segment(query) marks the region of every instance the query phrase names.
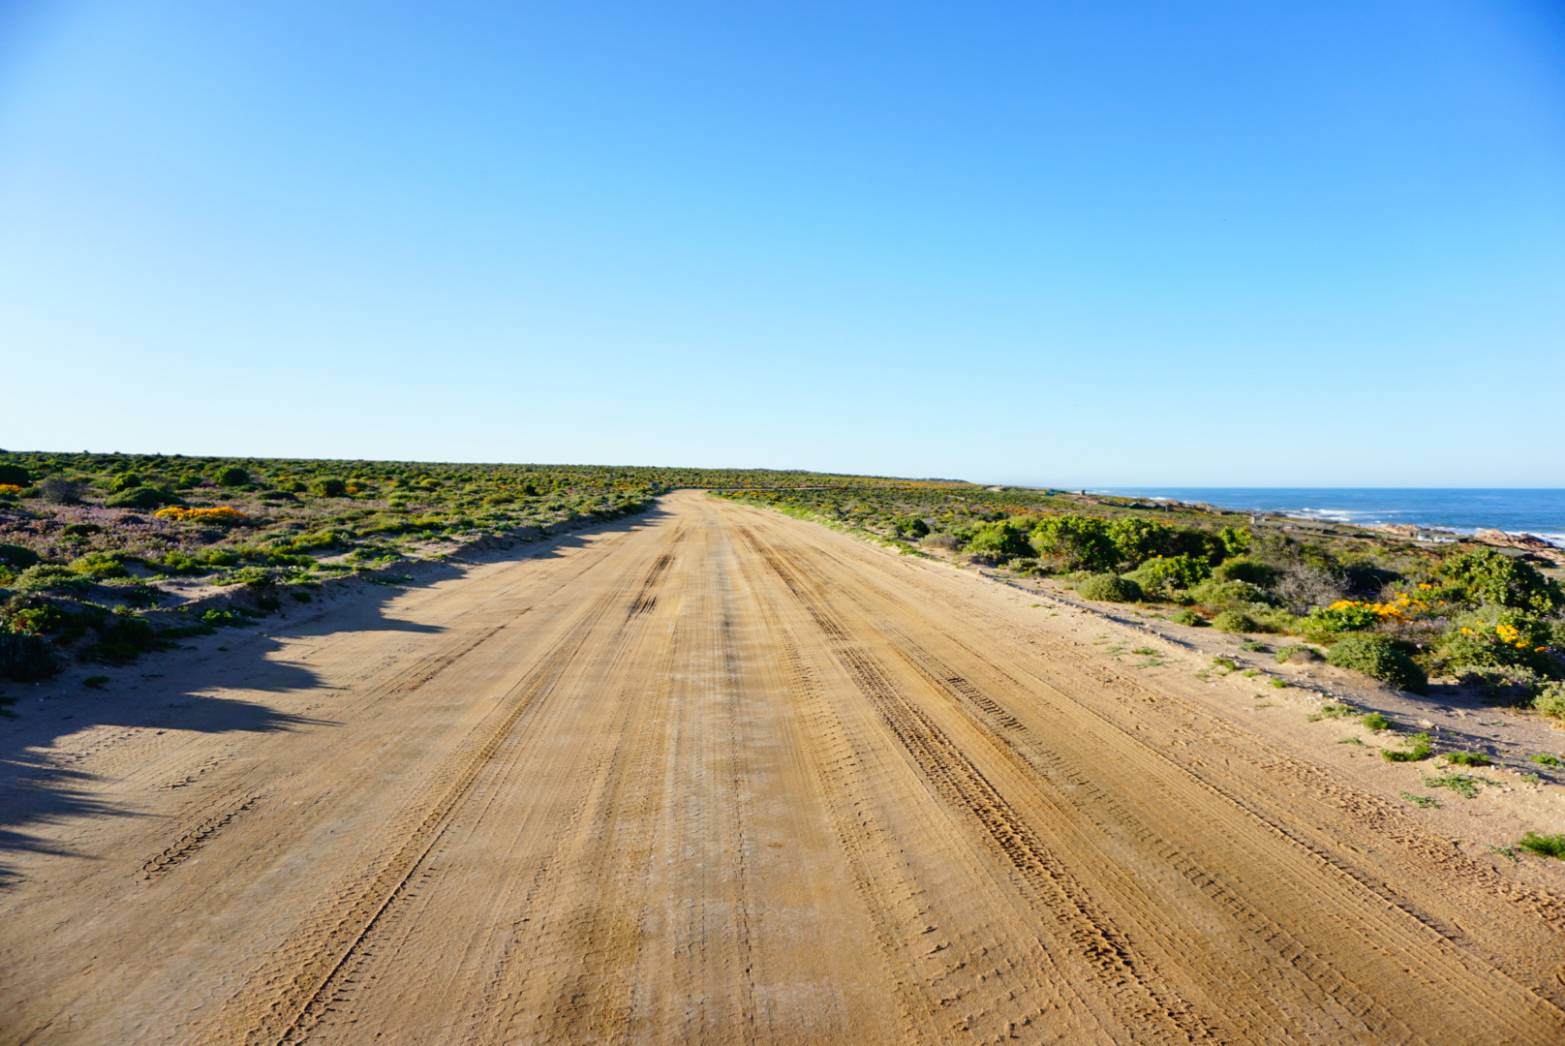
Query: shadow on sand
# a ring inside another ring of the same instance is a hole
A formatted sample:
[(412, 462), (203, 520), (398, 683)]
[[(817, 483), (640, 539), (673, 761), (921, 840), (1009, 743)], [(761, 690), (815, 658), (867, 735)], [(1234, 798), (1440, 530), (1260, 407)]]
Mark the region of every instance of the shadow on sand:
[[(0, 720), (0, 890), (16, 882), (16, 868), (5, 860), (7, 855), (29, 852), (77, 857), (36, 834), (39, 828), (73, 819), (138, 816), (136, 812), (101, 800), (95, 776), (74, 764), (141, 731), (170, 729), (214, 733), (268, 733), (335, 724), (331, 721), (283, 713), (260, 701), (212, 696), (208, 691), (218, 688), (278, 693), (295, 692), (325, 685), (310, 668), (271, 659), (284, 640), (346, 632), (441, 632), (442, 628), (387, 616), (386, 604), (409, 588), (428, 586), (463, 575), (469, 567), (503, 561), (552, 558), (584, 545), (589, 536), (659, 526), (668, 513), (656, 504), (646, 511), (533, 539), (467, 550), (447, 559), (414, 564), (395, 580), (347, 582), (316, 604), (288, 608), (253, 625), (205, 637), (190, 645), (146, 656), (127, 668), (106, 671), (114, 676), (107, 687), (96, 691), (80, 685), (85, 672), (75, 667), (59, 679), (31, 687), (10, 687), (6, 694), (19, 699), (10, 717)], [(72, 753), (53, 752), (57, 739), (92, 727), (118, 727)]]

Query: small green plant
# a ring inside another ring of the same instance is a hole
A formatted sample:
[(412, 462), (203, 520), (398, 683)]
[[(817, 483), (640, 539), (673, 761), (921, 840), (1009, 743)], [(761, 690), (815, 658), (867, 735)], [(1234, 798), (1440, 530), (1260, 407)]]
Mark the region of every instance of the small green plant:
[(1265, 643), (1255, 640), (1246, 640), (1241, 645), (1241, 649), (1250, 652), (1264, 653), (1269, 652), (1271, 648)]
[(1473, 751), (1453, 751), (1445, 753), (1443, 757), (1448, 763), (1465, 766), (1480, 767), (1493, 765), (1493, 760), (1485, 754)]
[(1341, 738), (1338, 743), (1364, 747), (1365, 743), (1362, 739), (1352, 736)]
[(1174, 623), (1191, 627), (1202, 627), (1207, 624), (1206, 619), (1191, 608), (1185, 607), (1176, 610), (1168, 615), (1168, 620)]
[(1512, 862), (1519, 862), (1520, 858), (1514, 847), (1506, 846), (1499, 846), (1491, 844), (1488, 849), (1499, 856), (1503, 857)]
[(1520, 848), (1539, 855), (1561, 859), (1565, 859), (1565, 834), (1544, 834), (1533, 832), (1527, 832), (1517, 844)]
[(1373, 732), (1379, 733), (1391, 728), (1392, 722), (1380, 712), (1371, 712), (1361, 716), (1360, 721), (1363, 726)]
[(1557, 682), (1552, 682), (1545, 685), (1534, 697), (1531, 702), (1534, 710), (1548, 717), (1565, 720), (1565, 683)]
[(1433, 756), (1433, 748), (1430, 736), (1426, 733), (1417, 733), (1406, 738), (1407, 748), (1400, 750), (1384, 749), (1380, 752), (1384, 759), (1390, 762), (1416, 762), (1425, 760)]
[(83, 685), (91, 689), (102, 689), (109, 681), (109, 677), (105, 675), (92, 675), (83, 680)]
[(1279, 647), (1276, 652), (1275, 657), (1278, 663), (1321, 661), (1321, 655), (1311, 647), (1301, 644), (1291, 644)]
[(1421, 808), (1438, 808), (1440, 804), (1438, 800), (1431, 796), (1418, 795), (1405, 791), (1401, 793), (1401, 797), (1406, 801)]
[(1465, 798), (1472, 799), (1478, 795), (1480, 784), (1480, 779), (1469, 775), (1454, 773), (1450, 773), (1443, 775), (1424, 778), (1425, 787), (1450, 789)]
[(1211, 661), (1211, 666), (1222, 674), (1226, 674), (1238, 670), (1238, 665), (1233, 659), (1222, 656), (1214, 656)]
[(1289, 687), (1287, 681), (1278, 677), (1271, 677), (1269, 680), (1269, 685), (1277, 689), (1283, 689)]
[(1557, 767), (1564, 765), (1559, 757), (1546, 753), (1538, 753), (1527, 757), (1533, 762), (1540, 765), (1550, 767)]
[(1099, 601), (1125, 603), (1139, 601), (1142, 597), (1142, 591), (1139, 585), (1133, 580), (1112, 574), (1095, 574), (1087, 577), (1078, 584), (1077, 591), (1083, 598)]
[(1404, 690), (1421, 694), (1427, 687), (1427, 678), (1424, 671), (1396, 642), (1385, 636), (1371, 633), (1349, 633), (1334, 643), (1328, 650), (1327, 662), (1335, 666), (1360, 672)]
[(1332, 703), (1328, 702), (1321, 705), (1314, 714), (1309, 717), (1310, 721), (1317, 721), (1323, 719), (1333, 720), (1351, 717), (1357, 713), (1357, 709), (1350, 705), (1341, 703)]
[[(1260, 624), (1247, 613), (1237, 610), (1225, 610), (1218, 613), (1212, 620), (1212, 626), (1220, 631), (1239, 634), (1260, 631)], [(1264, 645), (1256, 644), (1263, 649)]]

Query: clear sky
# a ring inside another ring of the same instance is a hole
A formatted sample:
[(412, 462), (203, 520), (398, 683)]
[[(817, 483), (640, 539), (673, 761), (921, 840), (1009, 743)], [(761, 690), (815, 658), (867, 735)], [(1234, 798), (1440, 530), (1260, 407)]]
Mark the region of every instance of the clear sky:
[(0, 1), (0, 447), (333, 457), (781, 466), (1073, 485), (1565, 485), (1565, 6), (1516, 2), (778, 3), (181, 3)]

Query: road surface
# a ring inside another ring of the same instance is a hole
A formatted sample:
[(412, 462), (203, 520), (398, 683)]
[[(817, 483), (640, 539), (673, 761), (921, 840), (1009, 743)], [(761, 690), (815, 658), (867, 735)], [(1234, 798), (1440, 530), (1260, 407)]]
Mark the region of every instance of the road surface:
[(12, 877), (0, 886), (0, 1015), (6, 1040), (49, 1041), (835, 1041), (1306, 1039), (1563, 1041), (1565, 904), (1426, 831), (1410, 812), (1220, 710), (1192, 679), (1131, 674), (1058, 619), (1005, 587), (759, 509), (678, 492), (653, 513), (399, 593), (366, 612), (345, 607), (275, 640), (235, 640), (228, 652), (169, 656), (165, 673), (113, 698), (172, 711), (93, 724), (8, 758), (24, 764), (0, 813), (27, 843), (0, 852)]

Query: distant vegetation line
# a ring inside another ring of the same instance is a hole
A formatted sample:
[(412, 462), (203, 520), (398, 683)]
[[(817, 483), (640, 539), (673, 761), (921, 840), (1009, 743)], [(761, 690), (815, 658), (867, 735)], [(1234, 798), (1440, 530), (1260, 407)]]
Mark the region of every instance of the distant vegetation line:
[(1176, 503), (1016, 488), (845, 483), (806, 491), (729, 491), (723, 495), (842, 526), (909, 551), (958, 557), (1025, 576), (1053, 576), (1087, 599), (1153, 607), (1177, 624), (1241, 633), (1290, 635), (1303, 641), (1281, 648), (1284, 657), (1315, 657), (1416, 693), (1437, 686), (1475, 689), (1490, 700), (1525, 706), (1565, 720), (1565, 598), (1556, 561), (1525, 551), (1460, 541), (1433, 546), (1354, 526), (1297, 521)]
[(364, 460), (201, 457), (111, 453), (0, 452), (0, 681), (25, 682), (49, 677), (73, 659), (117, 665), (187, 636), (268, 613), (289, 600), (309, 602), (323, 583), (360, 574), (384, 580), (397, 565), (487, 538), (525, 537), (641, 511), (657, 496), (679, 486), (731, 490), (935, 485), (965, 486), (958, 481), (898, 480), (795, 470), (397, 462)]

